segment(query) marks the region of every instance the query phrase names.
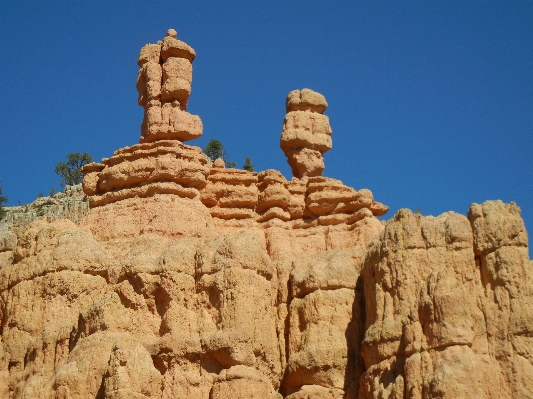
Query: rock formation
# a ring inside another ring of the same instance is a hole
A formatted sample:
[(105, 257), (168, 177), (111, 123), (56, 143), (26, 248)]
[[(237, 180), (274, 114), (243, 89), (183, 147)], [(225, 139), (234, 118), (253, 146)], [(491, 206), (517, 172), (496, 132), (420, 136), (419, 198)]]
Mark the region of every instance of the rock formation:
[(82, 184), (71, 186), (66, 186), (63, 191), (57, 193), (52, 196), (40, 196), (31, 203), (23, 205), (8, 207), (3, 208), (7, 211), (6, 217), (0, 220), (0, 231), (11, 230), (19, 237), (24, 233), (32, 222), (44, 216), (49, 221), (60, 219), (68, 219), (77, 223), (86, 215), (89, 209), (88, 198), (84, 193), (82, 189)]
[(472, 205), (467, 217), (451, 212), (427, 218), (402, 209), (388, 223), (377, 220), (389, 210), (366, 189), (356, 190), (322, 174), (322, 153), (332, 147), (325, 97), (308, 89), (289, 93), (281, 144), (295, 175), (288, 181), (275, 169), (255, 173), (226, 167), (219, 161), (208, 164), (200, 149), (182, 142), (201, 135), (201, 119), (186, 113), (195, 52), (170, 29), (164, 41), (143, 47), (139, 60), (139, 103), (146, 108), (140, 144), (116, 150), (112, 157), (84, 166), (83, 190), (89, 198), (90, 212), (80, 221), (38, 219), (16, 233), (6, 228), (0, 232), (0, 397), (12, 399), (119, 399), (123, 398), (278, 399), (349, 399), (533, 398), (533, 264), (528, 258), (527, 235), (517, 205), (493, 201)]
[(177, 39), (177, 32), (173, 29), (169, 29), (165, 38), (156, 44), (147, 44), (141, 50), (138, 62), (140, 68), (137, 79), (137, 89), (139, 93), (138, 103), (145, 108), (145, 115), (141, 130), (141, 143), (145, 143), (163, 139), (176, 139), (183, 142), (197, 138), (201, 136), (203, 127), (199, 117), (186, 112), (188, 99), (191, 91), (192, 75), (192, 63), (196, 55), (195, 51), (185, 43)]
[(321, 176), (324, 169), (323, 153), (332, 148), (331, 129), (328, 117), (323, 114), (328, 105), (324, 96), (309, 89), (291, 91), (287, 96), (286, 105), (286, 114), (280, 142), (281, 148), (287, 157), (294, 176), (298, 178)]
[(361, 347), (366, 369), (361, 379), (360, 398), (520, 398), (533, 397), (533, 284), (533, 265), (528, 258), (527, 236), (518, 206), (489, 200), (481, 205), (472, 204), (466, 217), (450, 211), (435, 218), (415, 215), (408, 210), (400, 210), (369, 247), (362, 273), (366, 303), (365, 336)]

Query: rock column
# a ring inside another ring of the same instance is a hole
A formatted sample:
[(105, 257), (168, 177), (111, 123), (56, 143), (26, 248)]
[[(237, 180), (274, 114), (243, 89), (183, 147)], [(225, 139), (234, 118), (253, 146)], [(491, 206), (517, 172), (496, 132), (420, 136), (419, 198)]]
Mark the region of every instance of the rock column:
[(280, 142), (281, 148), (287, 157), (294, 176), (300, 179), (306, 176), (321, 176), (324, 169), (323, 153), (332, 148), (331, 129), (328, 116), (322, 114), (328, 106), (324, 96), (309, 89), (293, 90), (288, 94), (286, 102), (286, 114)]
[(173, 29), (169, 29), (165, 38), (156, 44), (147, 44), (141, 50), (138, 62), (140, 68), (137, 79), (137, 89), (139, 93), (138, 103), (145, 108), (145, 114), (141, 129), (141, 143), (165, 139), (176, 139), (183, 142), (201, 137), (203, 128), (201, 120), (198, 116), (186, 113), (188, 99), (191, 91), (192, 75), (192, 63), (196, 55), (195, 51), (185, 43), (177, 39), (177, 32)]

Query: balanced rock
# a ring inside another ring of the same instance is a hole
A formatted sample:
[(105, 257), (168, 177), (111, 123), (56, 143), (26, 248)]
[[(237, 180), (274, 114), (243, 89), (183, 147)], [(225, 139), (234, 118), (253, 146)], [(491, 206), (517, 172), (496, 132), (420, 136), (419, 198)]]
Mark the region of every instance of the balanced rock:
[(281, 148), (287, 157), (294, 176), (300, 178), (307, 176), (321, 176), (324, 169), (323, 153), (332, 148), (331, 133), (332, 133), (328, 117), (322, 114), (328, 106), (324, 96), (309, 89), (291, 91), (288, 95), (286, 102), (287, 113), (285, 117), (280, 143)]

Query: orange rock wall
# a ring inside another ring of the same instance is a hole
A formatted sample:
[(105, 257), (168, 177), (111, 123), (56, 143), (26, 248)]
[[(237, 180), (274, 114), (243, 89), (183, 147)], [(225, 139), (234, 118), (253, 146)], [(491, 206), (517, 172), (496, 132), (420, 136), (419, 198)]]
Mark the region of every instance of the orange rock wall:
[[(236, 223), (243, 220), (215, 218), (201, 201), (170, 194), (157, 194), (149, 198), (132, 198), (93, 208), (79, 227), (68, 220), (37, 221), (17, 240), (15, 234), (0, 233), (0, 309), (2, 317), (0, 355), (0, 398), (173, 398), (177, 397), (220, 398), (447, 398), (527, 398), (533, 395), (533, 313), (533, 264), (528, 258), (527, 235), (517, 206), (496, 201), (472, 205), (467, 217), (451, 212), (436, 217), (416, 215), (403, 209), (385, 224), (367, 216), (351, 225), (322, 225), (294, 230), (280, 224), (266, 227), (249, 218), (250, 229), (235, 224), (223, 231), (223, 223)], [(167, 213), (167, 222), (152, 218), (162, 209)], [(147, 217), (129, 228), (133, 214)], [(201, 224), (193, 208), (192, 203), (204, 211)], [(90, 233), (97, 224), (103, 231)]]
[(399, 211), (369, 248), (362, 272), (366, 304), (366, 319), (362, 353), (366, 369), (361, 379), (360, 399), (381, 397), (394, 398), (520, 398), (533, 397), (533, 338), (533, 263), (528, 259), (527, 236), (518, 206), (495, 201), (472, 205), (467, 217), (451, 212), (436, 217), (423, 217), (406, 210)]

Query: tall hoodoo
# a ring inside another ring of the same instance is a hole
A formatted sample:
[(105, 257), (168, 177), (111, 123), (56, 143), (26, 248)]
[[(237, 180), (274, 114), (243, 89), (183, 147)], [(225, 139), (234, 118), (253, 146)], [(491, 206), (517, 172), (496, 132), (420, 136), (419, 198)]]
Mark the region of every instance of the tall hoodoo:
[(141, 129), (141, 143), (165, 139), (176, 139), (183, 142), (201, 137), (203, 128), (201, 120), (198, 116), (186, 113), (188, 99), (191, 91), (192, 75), (192, 63), (196, 55), (195, 51), (185, 43), (177, 39), (177, 32), (173, 29), (169, 29), (165, 38), (156, 44), (147, 44), (141, 50), (138, 61), (140, 68), (137, 79), (137, 89), (139, 93), (138, 103), (145, 108), (145, 114)]
[(321, 176), (324, 169), (323, 153), (332, 148), (331, 136), (332, 132), (329, 122), (329, 118), (323, 114), (328, 105), (324, 96), (305, 87), (304, 89), (291, 91), (288, 95), (286, 101), (286, 114), (280, 142), (281, 148), (287, 157), (294, 176), (300, 179), (306, 176)]
[(85, 176), (83, 183), (84, 192), (90, 196), (90, 207), (94, 208), (131, 198), (139, 198), (152, 197), (157, 194), (171, 194), (183, 199), (199, 197), (199, 190), (205, 187), (209, 170), (206, 166), (206, 161), (199, 147), (185, 145), (183, 142), (201, 137), (203, 128), (200, 117), (186, 112), (188, 99), (191, 91), (192, 73), (192, 62), (196, 55), (195, 51), (185, 43), (177, 39), (177, 32), (173, 29), (169, 29), (165, 38), (156, 44), (148, 44), (142, 47), (138, 61), (140, 68), (137, 78), (138, 102), (145, 110), (144, 119), (141, 126), (141, 138), (139, 144), (117, 150), (112, 157), (103, 159), (101, 163), (93, 163), (86, 165), (83, 169)]

